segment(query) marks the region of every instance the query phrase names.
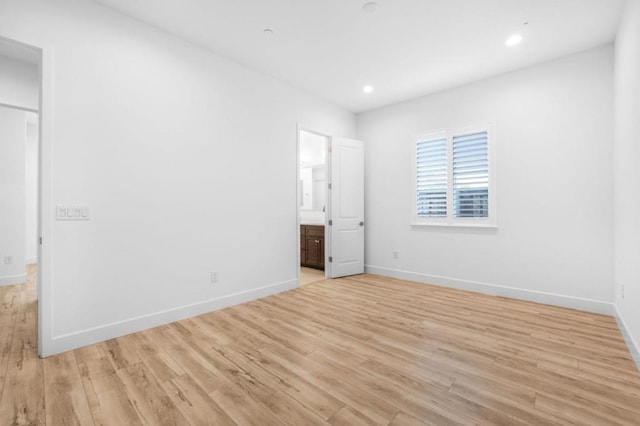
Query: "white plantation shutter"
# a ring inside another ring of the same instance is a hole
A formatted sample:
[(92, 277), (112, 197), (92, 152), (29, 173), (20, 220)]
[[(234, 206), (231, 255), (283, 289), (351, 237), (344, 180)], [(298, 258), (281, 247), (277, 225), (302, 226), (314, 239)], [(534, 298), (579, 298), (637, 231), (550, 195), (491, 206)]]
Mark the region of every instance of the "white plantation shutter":
[(489, 218), (489, 169), (488, 146), (488, 131), (474, 133), (452, 137), (453, 151), (452, 159), (453, 177), (453, 202), (454, 218)]
[(459, 131), (444, 131), (421, 137), (413, 142), (414, 156), (414, 172), (413, 225), (453, 226), (468, 227), (486, 227), (493, 228), (497, 226), (495, 156), (496, 145), (491, 123), (484, 126), (464, 129)]
[(447, 182), (448, 178), (447, 155), (447, 138), (441, 138), (432, 140), (420, 141), (416, 144), (416, 176), (417, 216), (420, 218), (447, 218)]

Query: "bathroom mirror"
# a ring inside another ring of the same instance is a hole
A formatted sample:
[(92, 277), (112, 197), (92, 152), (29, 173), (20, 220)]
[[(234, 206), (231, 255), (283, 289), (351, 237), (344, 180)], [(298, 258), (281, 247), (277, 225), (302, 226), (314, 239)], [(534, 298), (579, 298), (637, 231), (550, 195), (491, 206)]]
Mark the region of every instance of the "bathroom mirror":
[(327, 167), (326, 162), (327, 140), (326, 136), (318, 135), (310, 132), (300, 131), (300, 156), (299, 160), (300, 172), (300, 206), (301, 210), (314, 211), (324, 211), (326, 202), (327, 178)]

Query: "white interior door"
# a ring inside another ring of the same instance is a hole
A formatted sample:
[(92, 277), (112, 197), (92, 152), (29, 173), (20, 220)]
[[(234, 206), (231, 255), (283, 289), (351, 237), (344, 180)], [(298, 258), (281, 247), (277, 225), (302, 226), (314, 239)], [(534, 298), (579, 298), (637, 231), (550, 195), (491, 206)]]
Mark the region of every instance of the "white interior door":
[(328, 265), (329, 277), (333, 278), (364, 273), (364, 145), (361, 141), (338, 137), (332, 137), (330, 149), (330, 212), (328, 232), (329, 248), (325, 264)]

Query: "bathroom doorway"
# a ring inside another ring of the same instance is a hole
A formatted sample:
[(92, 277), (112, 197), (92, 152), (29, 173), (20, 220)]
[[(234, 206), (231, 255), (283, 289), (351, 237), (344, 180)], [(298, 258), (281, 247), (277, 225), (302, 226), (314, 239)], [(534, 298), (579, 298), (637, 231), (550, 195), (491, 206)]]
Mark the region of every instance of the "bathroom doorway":
[(325, 267), (327, 260), (326, 242), (328, 178), (328, 162), (329, 136), (305, 129), (300, 128), (298, 134), (298, 192), (299, 252), (300, 286), (326, 279)]

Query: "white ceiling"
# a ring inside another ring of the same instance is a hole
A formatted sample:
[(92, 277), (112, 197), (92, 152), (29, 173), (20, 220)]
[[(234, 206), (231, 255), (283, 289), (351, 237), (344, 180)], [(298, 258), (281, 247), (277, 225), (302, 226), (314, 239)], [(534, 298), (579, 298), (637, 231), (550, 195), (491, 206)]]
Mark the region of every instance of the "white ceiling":
[[(95, 0), (114, 9), (161, 28), (245, 65), (281, 79), (352, 111), (360, 112), (463, 84), (608, 43), (614, 39), (624, 0), (375, 0), (380, 5), (375, 13), (366, 13), (363, 9), (366, 0)], [(511, 33), (521, 33), (525, 40), (518, 47), (508, 48), (503, 44)], [(375, 88), (374, 93), (364, 94), (361, 89), (367, 83)], [(272, 37), (262, 34), (265, 28), (273, 29)]]

